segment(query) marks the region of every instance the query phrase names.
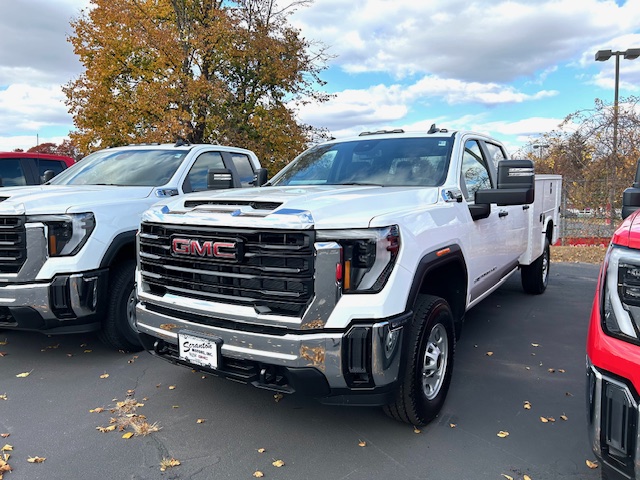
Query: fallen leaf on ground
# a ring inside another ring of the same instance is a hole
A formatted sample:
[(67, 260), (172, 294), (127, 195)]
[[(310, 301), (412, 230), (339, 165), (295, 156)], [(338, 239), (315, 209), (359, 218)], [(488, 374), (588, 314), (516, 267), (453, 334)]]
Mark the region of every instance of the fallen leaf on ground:
[(420, 434), (421, 432), (420, 428), (419, 430), (416, 426), (414, 426), (414, 430), (413, 430), (415, 434)]
[(0, 435), (1, 438), (6, 438), (10, 436), (10, 433), (3, 433), (1, 434)]
[(30, 372), (24, 372), (16, 375), (16, 377), (20, 378), (24, 378), (29, 376), (32, 371), (28, 371)]
[(107, 373), (105, 373), (101, 375), (100, 376), (101, 379), (105, 379), (109, 377), (109, 374)]
[(531, 346), (535, 347), (539, 347), (541, 345), (537, 343), (531, 343)]
[(4, 345), (3, 346), (8, 344), (8, 341), (6, 337), (4, 341), (0, 341), (0, 345)]
[(590, 469), (594, 469), (598, 468), (598, 464), (595, 462), (588, 460), (586, 460), (586, 464)]
[(451, 423), (449, 424), (450, 428), (456, 428), (457, 424), (453, 423)]
[(497, 434), (498, 437), (503, 438), (507, 438), (505, 437), (509, 436), (509, 432), (505, 431), (499, 431)]
[(5, 394), (1, 394), (0, 396), (0, 400), (8, 400), (8, 397), (6, 393)]
[(4, 357), (5, 356), (9, 354), (6, 352), (0, 352), (0, 357)]
[(256, 451), (259, 453), (263, 453), (266, 452), (266, 449), (264, 448), (260, 448)]
[(174, 385), (172, 385), (168, 387), (170, 389), (168, 390), (173, 390), (177, 387)]
[(514, 480), (513, 477), (505, 474), (501, 474), (501, 476), (508, 480)]
[(362, 447), (366, 447), (367, 444), (366, 441), (360, 440), (358, 444), (358, 446)]
[(91, 349), (88, 349), (84, 350), (84, 353), (91, 353), (92, 351)]
[(196, 423), (199, 424), (205, 423), (206, 420), (202, 418), (198, 419), (197, 419)]
[(561, 373), (565, 373), (565, 370), (563, 369), (558, 369), (558, 372)]
[(13, 451), (13, 449), (12, 445), (6, 444), (0, 449), (1, 452), (9, 451)]
[(134, 433), (132, 432), (127, 432), (122, 435), (123, 440), (124, 439), (129, 439), (133, 437), (134, 435)]
[(280, 393), (276, 393), (275, 395), (274, 393), (274, 398), (276, 403), (283, 399), (284, 395)]
[(92, 413), (100, 413), (104, 411), (105, 409), (102, 407), (96, 407), (98, 408), (90, 409), (89, 412)]
[(529, 401), (525, 401), (523, 407), (525, 409), (530, 410), (532, 406), (530, 402)]
[(572, 397), (573, 397), (573, 394), (569, 392), (565, 392), (565, 396)]
[(102, 427), (100, 426), (96, 427), (96, 429), (103, 433), (104, 433), (116, 430), (116, 426), (117, 425), (113, 424), (106, 427)]
[(30, 463), (42, 463), (47, 459), (45, 458), (36, 456), (34, 457), (30, 457), (26, 460)]
[(285, 462), (282, 460), (274, 460), (276, 461), (272, 462), (272, 465), (278, 468), (279, 468), (285, 465)]
[(542, 417), (541, 415), (540, 420), (543, 423), (548, 423), (549, 421), (546, 417)]
[(256, 471), (253, 473), (253, 477), (257, 478), (261, 478), (264, 477), (264, 473), (260, 471)]
[(561, 415), (560, 417), (563, 421), (567, 421), (568, 419), (569, 418), (565, 415)]
[(486, 356), (492, 356), (494, 353), (495, 352), (489, 351), (487, 353), (486, 351)]
[(165, 458), (164, 457), (161, 461), (160, 466), (160, 470), (164, 472), (166, 469), (174, 467), (181, 465), (180, 461), (174, 458), (169, 459)]
[(551, 368), (549, 368), (548, 371), (550, 373), (555, 373), (555, 369)]
[(523, 477), (523, 480), (531, 480), (531, 476), (530, 478), (529, 476), (525, 474)]

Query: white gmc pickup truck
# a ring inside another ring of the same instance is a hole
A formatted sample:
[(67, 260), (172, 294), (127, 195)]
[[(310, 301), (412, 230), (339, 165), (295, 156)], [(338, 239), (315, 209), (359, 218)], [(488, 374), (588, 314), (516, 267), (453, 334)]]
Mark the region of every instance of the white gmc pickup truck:
[(179, 142), (174, 145), (136, 145), (105, 149), (91, 154), (43, 185), (28, 187), (5, 187), (0, 190), (0, 329), (32, 330), (51, 335), (56, 334), (98, 331), (103, 342), (116, 349), (137, 350), (141, 348), (133, 323), (134, 304), (135, 236), (142, 212), (160, 199), (199, 190), (252, 186), (266, 178), (266, 170), (262, 169), (255, 154), (247, 150), (217, 145), (193, 145)]
[(549, 245), (556, 240), (561, 184), (560, 176), (534, 176), (532, 161), (510, 159), (500, 142), (476, 133), (433, 128), (428, 132), (381, 131), (316, 145), (300, 155), (262, 188), (190, 195), (161, 202), (144, 213), (138, 239), (136, 324), (144, 347), (153, 354), (177, 364), (284, 393), (302, 392), (327, 403), (382, 406), (391, 417), (419, 426), (431, 421), (443, 405), (451, 379), (456, 341), (462, 329), (464, 313), (500, 286), (512, 273), (521, 270), (523, 290), (538, 295), (545, 290), (549, 276)]

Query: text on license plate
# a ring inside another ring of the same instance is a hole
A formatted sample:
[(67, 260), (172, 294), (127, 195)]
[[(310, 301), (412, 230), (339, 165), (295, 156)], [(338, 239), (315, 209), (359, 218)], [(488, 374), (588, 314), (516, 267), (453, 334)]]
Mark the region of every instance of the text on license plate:
[(208, 367), (214, 369), (218, 369), (218, 344), (212, 339), (204, 337), (192, 335), (180, 332), (178, 333), (179, 353), (180, 359), (201, 366)]

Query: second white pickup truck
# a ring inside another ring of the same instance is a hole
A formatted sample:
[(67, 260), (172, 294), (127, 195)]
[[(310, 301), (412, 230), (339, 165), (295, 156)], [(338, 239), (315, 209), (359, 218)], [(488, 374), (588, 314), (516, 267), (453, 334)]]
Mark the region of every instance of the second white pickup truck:
[(284, 393), (303, 392), (327, 403), (384, 406), (389, 416), (419, 426), (433, 419), (443, 405), (451, 379), (456, 341), (461, 332), (465, 312), (489, 295), (513, 273), (520, 270), (525, 291), (540, 295), (548, 285), (551, 244), (556, 241), (561, 183), (560, 176), (535, 176), (531, 160), (509, 160), (502, 143), (474, 132), (455, 132), (434, 128), (425, 133), (376, 132), (320, 144), (304, 152), (262, 188), (198, 194), (162, 202), (144, 213), (138, 240), (137, 325), (145, 349), (174, 363)]

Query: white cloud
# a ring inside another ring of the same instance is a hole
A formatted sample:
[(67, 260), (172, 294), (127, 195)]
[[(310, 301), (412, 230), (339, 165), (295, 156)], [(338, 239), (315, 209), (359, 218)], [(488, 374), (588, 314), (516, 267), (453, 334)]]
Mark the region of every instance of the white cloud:
[(321, 1), (296, 13), (293, 20), (307, 38), (320, 39), (337, 55), (335, 62), (348, 72), (390, 72), (398, 78), (417, 73), (425, 73), (445, 78), (454, 78), (470, 82), (505, 82), (521, 77), (534, 77), (537, 72), (559, 62), (569, 61), (588, 47), (634, 28), (640, 23), (640, 11), (637, 0), (631, 0), (619, 7), (614, 1), (582, 0), (560, 0), (532, 2), (524, 0), (486, 0), (482, 2), (469, 2), (462, 0), (433, 0), (425, 3), (412, 0), (360, 0), (356, 2)]
[(43, 87), (37, 87), (20, 83), (11, 85), (6, 90), (0, 90), (0, 110), (3, 114), (0, 118), (0, 135), (5, 135), (9, 132), (24, 132), (31, 131), (35, 133), (44, 126), (61, 125), (68, 124), (69, 120), (66, 108), (64, 104), (65, 97), (59, 85), (51, 85)]

